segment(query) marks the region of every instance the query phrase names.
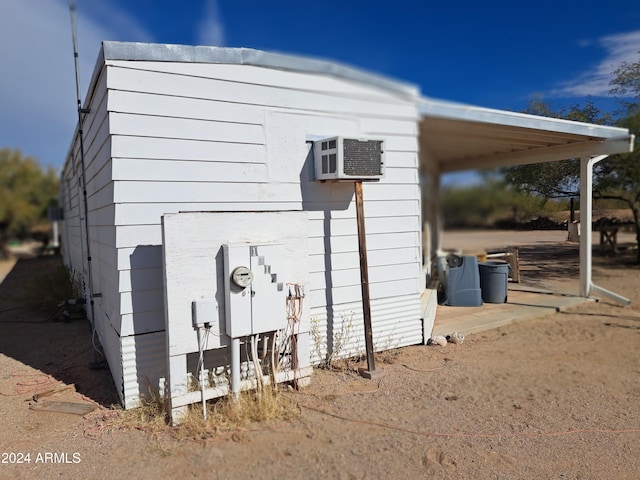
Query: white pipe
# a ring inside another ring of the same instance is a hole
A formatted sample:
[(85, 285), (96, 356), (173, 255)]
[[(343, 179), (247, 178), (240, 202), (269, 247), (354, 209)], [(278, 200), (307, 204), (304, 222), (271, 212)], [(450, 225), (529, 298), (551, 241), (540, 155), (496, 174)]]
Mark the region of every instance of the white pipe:
[(258, 334), (251, 336), (251, 352), (252, 362), (254, 366), (254, 374), (256, 381), (256, 388), (259, 393), (262, 388), (262, 374), (261, 365), (258, 359), (258, 348), (257, 344), (259, 335)]
[(602, 155), (590, 158), (586, 157), (580, 159), (580, 260), (580, 296), (585, 297), (589, 297), (592, 291), (599, 293), (610, 298), (615, 301), (628, 305), (632, 302), (627, 298), (593, 284), (592, 279), (592, 213), (593, 165), (608, 157), (608, 155)]
[(235, 400), (238, 398), (240, 390), (240, 338), (235, 337), (231, 339), (231, 391)]
[(598, 293), (622, 304), (627, 305), (631, 305), (631, 300), (621, 295), (615, 293), (597, 285), (591, 283), (590, 288), (591, 286), (591, 291), (597, 294)]
[(200, 376), (201, 398), (202, 407), (203, 413), (203, 418), (206, 422), (207, 416), (206, 410), (205, 389), (204, 363), (204, 351), (202, 338), (201, 333), (201, 327), (197, 327), (197, 337), (199, 348), (199, 358)]
[(276, 349), (276, 345), (277, 333), (279, 332), (274, 332), (272, 337), (271, 354), (271, 364), (272, 382), (274, 386), (276, 383), (275, 376), (277, 372)]

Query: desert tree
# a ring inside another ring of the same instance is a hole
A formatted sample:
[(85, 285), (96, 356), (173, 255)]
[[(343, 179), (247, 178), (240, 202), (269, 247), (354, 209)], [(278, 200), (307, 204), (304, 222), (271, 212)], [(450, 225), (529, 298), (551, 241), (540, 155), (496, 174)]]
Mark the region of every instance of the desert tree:
[(4, 148), (0, 150), (0, 248), (4, 247), (4, 241), (11, 237), (22, 238), (26, 237), (34, 226), (46, 220), (48, 208), (57, 197), (59, 181), (56, 173), (53, 168), (43, 168), (35, 158), (25, 156), (18, 150)]
[[(615, 115), (601, 112), (590, 99), (583, 106), (575, 105), (566, 110), (554, 111), (551, 105), (537, 99), (531, 101), (526, 113), (529, 113), (583, 122), (624, 127), (640, 139), (640, 60), (633, 62), (624, 62), (612, 72), (611, 91), (612, 95), (624, 95), (623, 110)], [(605, 160), (596, 164), (593, 173), (593, 199), (612, 200), (630, 209), (633, 217), (637, 244), (640, 248), (640, 150), (637, 141), (633, 152), (624, 154), (612, 155)], [(547, 198), (574, 197), (579, 195), (579, 184), (580, 168), (579, 159), (568, 159), (558, 162), (508, 167), (501, 169), (507, 182), (520, 190)], [(640, 249), (636, 261), (640, 263)]]

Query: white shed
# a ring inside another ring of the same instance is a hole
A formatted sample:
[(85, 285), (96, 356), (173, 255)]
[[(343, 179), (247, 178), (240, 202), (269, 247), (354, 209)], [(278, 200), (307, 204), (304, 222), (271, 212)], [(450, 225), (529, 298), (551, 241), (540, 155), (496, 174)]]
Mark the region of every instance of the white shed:
[(193, 353), (198, 351), (197, 335), (191, 324), (191, 301), (214, 296), (221, 318), (225, 308), (218, 281), (199, 289), (208, 278), (223, 277), (216, 259), (223, 244), (238, 242), (276, 242), (284, 246), (283, 281), (304, 285), (305, 296), (299, 344), (308, 346), (301, 367), (320, 360), (339, 338), (339, 356), (363, 351), (364, 339), (354, 182), (316, 182), (312, 150), (313, 140), (335, 136), (384, 140), (385, 174), (380, 181), (363, 183), (374, 343), (379, 350), (420, 343), (424, 338), (419, 299), (424, 286), (421, 256), (421, 222), (418, 149), (419, 93), (415, 87), (331, 63), (245, 49), (105, 42), (98, 59), (82, 113), (82, 124), (76, 134), (62, 174), (62, 203), (66, 214), (63, 232), (64, 257), (84, 295), (94, 303), (87, 309), (126, 409), (138, 404), (139, 397), (169, 375), (169, 356), (182, 354), (168, 383), (174, 390), (184, 383), (185, 367), (193, 375)]
[[(438, 244), (438, 189), (441, 172), (580, 157), (584, 160), (585, 223), (590, 209), (590, 166), (608, 154), (629, 151), (634, 142), (627, 130), (478, 108), (422, 98), (416, 87), (333, 63), (245, 49), (105, 42), (99, 55), (76, 134), (62, 173), (63, 239), (64, 260), (89, 304), (87, 311), (126, 409), (135, 406), (147, 390), (166, 387), (172, 410), (201, 399), (189, 384), (205, 363), (209, 376), (206, 398), (226, 394), (233, 357), (265, 359), (270, 351), (287, 358), (288, 369), (276, 381), (309, 376), (309, 365), (321, 361), (327, 354), (348, 355), (364, 352), (362, 285), (353, 182), (317, 182), (313, 142), (335, 136), (381, 141), (384, 146), (384, 176), (377, 181), (363, 182), (363, 190), (373, 343), (377, 351), (424, 342), (431, 335), (437, 298), (425, 290), (425, 274)], [(230, 282), (233, 258), (250, 267), (257, 288), (233, 290)], [(584, 296), (590, 292), (590, 236), (583, 234), (581, 276)], [(259, 365), (244, 360), (237, 377), (248, 385)], [(422, 248), (423, 222), (431, 234)], [(205, 316), (208, 329), (193, 328)], [(273, 346), (289, 338), (282, 351)], [(286, 320), (296, 316), (295, 328)]]

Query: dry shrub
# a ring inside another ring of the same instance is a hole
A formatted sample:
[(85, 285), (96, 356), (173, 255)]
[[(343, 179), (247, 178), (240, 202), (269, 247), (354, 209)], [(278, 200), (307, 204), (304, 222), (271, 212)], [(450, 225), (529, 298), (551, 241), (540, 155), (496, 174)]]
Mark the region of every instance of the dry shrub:
[(361, 363), (367, 358), (362, 354), (350, 357), (344, 357), (333, 361), (329, 364), (322, 365), (318, 367), (329, 371), (337, 374), (348, 375), (353, 375), (358, 376), (358, 368), (361, 367)]

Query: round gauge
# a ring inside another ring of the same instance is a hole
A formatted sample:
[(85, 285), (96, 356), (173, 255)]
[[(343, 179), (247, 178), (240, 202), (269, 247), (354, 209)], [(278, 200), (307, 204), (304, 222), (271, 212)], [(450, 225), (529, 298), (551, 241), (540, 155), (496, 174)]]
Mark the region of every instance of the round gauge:
[(232, 273), (232, 280), (238, 287), (245, 288), (251, 284), (253, 280), (253, 273), (248, 267), (241, 266), (234, 269)]

